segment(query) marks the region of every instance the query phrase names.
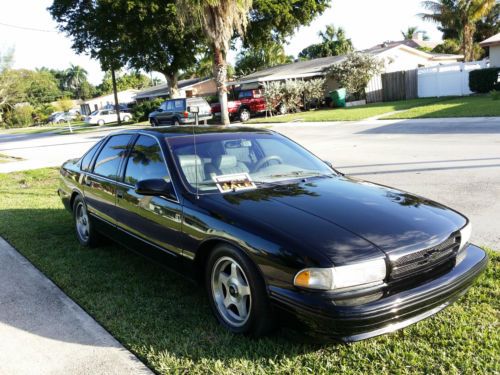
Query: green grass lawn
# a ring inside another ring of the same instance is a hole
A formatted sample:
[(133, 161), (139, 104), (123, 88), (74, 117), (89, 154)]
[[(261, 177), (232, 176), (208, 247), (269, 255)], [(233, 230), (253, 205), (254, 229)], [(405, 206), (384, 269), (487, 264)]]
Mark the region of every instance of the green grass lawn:
[(122, 248), (112, 244), (96, 249), (86, 249), (79, 246), (73, 232), (71, 216), (63, 208), (56, 193), (58, 172), (55, 168), (0, 175), (0, 234), (87, 311), (122, 343), (156, 372), (164, 374), (265, 374), (332, 374), (336, 373), (357, 374), (363, 373), (420, 374), (492, 374), (500, 372), (500, 337), (499, 333), (500, 287), (500, 254), (489, 252), (491, 260), (487, 271), (464, 298), (436, 316), (395, 333), (366, 341), (348, 345), (305, 343), (282, 331), (266, 339), (254, 340), (226, 333), (215, 321), (211, 314), (203, 291), (176, 275)]
[(409, 110), (384, 117), (384, 119), (401, 119), (424, 118), (438, 118), (461, 117), (479, 117), (500, 116), (500, 100), (494, 100), (488, 95), (482, 96), (471, 96), (467, 97), (453, 98), (410, 109)]
[(329, 109), (315, 110), (280, 116), (266, 117), (258, 117), (249, 121), (249, 123), (272, 123), (295, 122), (311, 122), (334, 121), (346, 121), (361, 120), (386, 113), (403, 110), (429, 104), (434, 103), (439, 99), (433, 98), (427, 98), (423, 99), (414, 99), (405, 101), (401, 101), (380, 103), (374, 103), (356, 107)]

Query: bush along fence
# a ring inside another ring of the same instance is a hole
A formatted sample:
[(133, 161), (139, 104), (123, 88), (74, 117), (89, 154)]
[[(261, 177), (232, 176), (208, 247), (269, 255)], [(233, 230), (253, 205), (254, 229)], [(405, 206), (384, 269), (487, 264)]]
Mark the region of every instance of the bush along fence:
[(469, 86), (471, 91), (478, 93), (487, 93), (493, 91), (500, 91), (500, 67), (491, 67), (493, 68), (482, 69), (471, 71), (469, 74)]
[(265, 83), (263, 95), (266, 102), (266, 114), (272, 115), (276, 111), (282, 114), (286, 112), (292, 113), (300, 111), (303, 108), (307, 109), (312, 106), (319, 106), (325, 97), (325, 84), (326, 80), (321, 78), (308, 80), (287, 80), (283, 82), (274, 81)]

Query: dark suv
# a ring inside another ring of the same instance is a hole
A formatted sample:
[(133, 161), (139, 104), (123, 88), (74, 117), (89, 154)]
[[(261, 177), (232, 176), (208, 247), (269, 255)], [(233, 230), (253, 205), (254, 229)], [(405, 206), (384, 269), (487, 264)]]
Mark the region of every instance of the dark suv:
[(184, 98), (170, 99), (163, 102), (159, 108), (153, 112), (149, 114), (149, 121), (152, 126), (158, 126), (162, 124), (175, 125), (195, 123), (195, 114), (189, 112), (187, 108), (195, 106), (199, 108), (199, 121), (202, 122), (212, 118), (211, 109), (209, 103), (203, 98), (197, 97), (195, 98)]

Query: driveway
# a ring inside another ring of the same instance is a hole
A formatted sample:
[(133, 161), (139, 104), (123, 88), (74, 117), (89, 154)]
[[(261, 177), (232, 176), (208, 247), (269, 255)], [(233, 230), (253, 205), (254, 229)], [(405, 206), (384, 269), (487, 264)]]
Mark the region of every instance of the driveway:
[[(462, 119), (396, 120), (375, 120), (356, 122), (314, 123), (265, 125), (288, 136), (311, 150), (323, 159), (331, 161), (336, 168), (349, 175), (402, 189), (439, 201), (464, 213), (471, 219), (474, 227), (473, 241), (478, 244), (500, 250), (500, 230), (498, 226), (500, 219), (500, 118), (466, 118)], [(0, 172), (60, 165), (66, 159), (79, 156), (99, 139), (115, 129), (100, 132), (69, 135), (53, 135), (47, 134), (14, 136), (0, 135), (0, 153), (26, 158), (23, 162), (0, 163)]]

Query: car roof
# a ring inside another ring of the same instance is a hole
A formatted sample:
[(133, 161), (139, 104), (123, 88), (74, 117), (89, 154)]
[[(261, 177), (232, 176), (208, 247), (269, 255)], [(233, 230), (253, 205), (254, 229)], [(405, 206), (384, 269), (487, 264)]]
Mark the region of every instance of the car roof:
[(232, 133), (266, 133), (270, 134), (274, 132), (268, 129), (238, 126), (221, 126), (205, 125), (191, 126), (173, 126), (157, 127), (153, 128), (151, 127), (139, 128), (114, 132), (109, 135), (115, 135), (123, 133), (145, 133), (153, 135), (157, 137), (179, 137), (193, 134), (193, 130), (197, 134), (209, 134)]

